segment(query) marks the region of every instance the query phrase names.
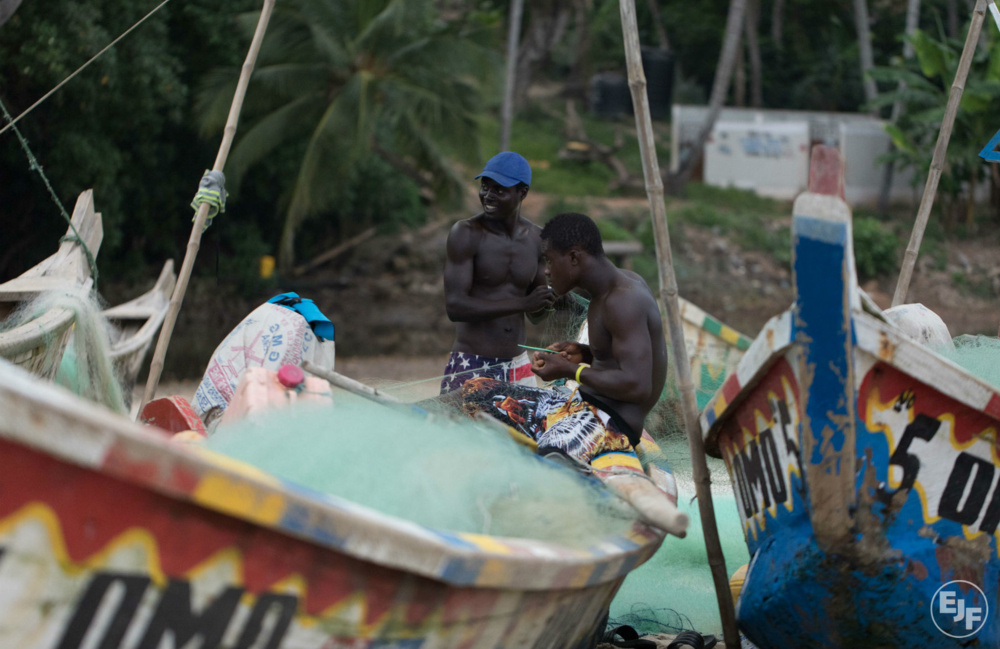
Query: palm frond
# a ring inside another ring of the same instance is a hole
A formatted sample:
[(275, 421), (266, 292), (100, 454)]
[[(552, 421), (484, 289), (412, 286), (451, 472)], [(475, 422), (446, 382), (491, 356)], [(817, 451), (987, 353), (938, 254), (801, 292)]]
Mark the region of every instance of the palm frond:
[(238, 193), (242, 177), (250, 167), (263, 159), (280, 146), (291, 139), (305, 135), (308, 130), (308, 125), (315, 119), (311, 116), (322, 111), (324, 97), (320, 94), (315, 93), (299, 97), (270, 113), (246, 128), (234, 147), (227, 161), (226, 170), (231, 190), (234, 194)]
[(207, 136), (224, 128), (234, 93), (238, 82), (239, 68), (217, 68), (206, 73), (199, 88), (195, 104), (197, 113), (200, 117), (200, 131), (203, 136)]
[(322, 92), (326, 90), (331, 75), (329, 67), (322, 63), (309, 62), (305, 63), (278, 63), (261, 67), (255, 70), (252, 79), (255, 89), (276, 94), (281, 97), (293, 98), (305, 94), (313, 92)]

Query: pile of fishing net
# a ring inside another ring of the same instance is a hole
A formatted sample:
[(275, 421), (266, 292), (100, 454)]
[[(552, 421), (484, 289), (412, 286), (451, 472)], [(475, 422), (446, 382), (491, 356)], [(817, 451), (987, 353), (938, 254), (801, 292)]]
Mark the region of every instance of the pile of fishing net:
[(496, 428), (485, 428), (469, 418), (429, 417), (417, 409), (388, 407), (338, 391), (334, 405), (284, 409), (220, 428), (206, 441), (208, 448), (246, 462), (285, 479), (434, 529), (544, 540), (579, 548), (589, 548), (608, 536), (626, 533), (634, 523), (635, 513), (627, 505), (604, 490), (597, 481), (539, 457)]
[(66, 309), (74, 314), (69, 341), (64, 348), (61, 342), (61, 333), (48, 336), (45, 342), (43, 366), (59, 365), (54, 382), (71, 390), (77, 395), (121, 413), (127, 413), (126, 401), (118, 374), (110, 356), (111, 324), (101, 313), (103, 305), (96, 293), (80, 289), (49, 291), (21, 304), (10, 316), (0, 323), (0, 332), (6, 332), (35, 320), (54, 309)]
[[(605, 492), (574, 474), (537, 457), (494, 430), (481, 428), (473, 423), (442, 422), (458, 408), (451, 397), (438, 398), (441, 375), (407, 383), (361, 376), (354, 377), (401, 401), (412, 403), (435, 414), (436, 422), (347, 397), (338, 391), (334, 409), (275, 416), (274, 420), (242, 424), (238, 429), (220, 429), (208, 442), (211, 448), (244, 460), (280, 476), (431, 527), (547, 540), (580, 547), (606, 534), (624, 531), (632, 522), (632, 515)], [(679, 507), (692, 518), (686, 540), (669, 537), (655, 556), (629, 575), (611, 606), (611, 620), (650, 633), (688, 629), (717, 634), (721, 629), (691, 473), (690, 453), (675, 390), (676, 380), (671, 380), (645, 426), (660, 446), (679, 483)], [(716, 508), (729, 575), (749, 560), (728, 474), (722, 461), (710, 459)], [(588, 301), (578, 296), (563, 301), (544, 323), (538, 346), (576, 338), (587, 314)], [(699, 405), (708, 401), (715, 388), (697, 390)], [(718, 351), (702, 347), (701, 354)]]
[(936, 348), (937, 352), (960, 366), (971, 374), (995, 387), (1000, 388), (1000, 338), (982, 335), (961, 335), (953, 339), (953, 346), (944, 346)]

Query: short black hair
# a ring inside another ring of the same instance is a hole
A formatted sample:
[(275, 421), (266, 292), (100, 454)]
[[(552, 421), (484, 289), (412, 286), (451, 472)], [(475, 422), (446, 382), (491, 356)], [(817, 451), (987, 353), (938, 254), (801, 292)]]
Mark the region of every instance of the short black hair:
[(578, 213), (562, 213), (551, 219), (542, 229), (541, 238), (553, 249), (561, 253), (568, 253), (575, 245), (591, 255), (597, 257), (604, 256), (601, 234), (595, 222), (588, 216)]

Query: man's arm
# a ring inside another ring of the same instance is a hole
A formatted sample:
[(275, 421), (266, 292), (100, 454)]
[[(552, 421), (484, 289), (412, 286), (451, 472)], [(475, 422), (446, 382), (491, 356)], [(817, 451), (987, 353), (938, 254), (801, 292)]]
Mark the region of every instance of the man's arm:
[(447, 257), (444, 276), (447, 315), (452, 322), (475, 322), (489, 320), (505, 316), (543, 309), (552, 291), (544, 285), (535, 288), (526, 296), (501, 299), (482, 299), (471, 295), (474, 282), (474, 259), (479, 245), (479, 236), (467, 221), (460, 221), (453, 226), (447, 241)]
[(611, 354), (618, 364), (618, 369), (586, 369), (584, 383), (595, 392), (622, 402), (639, 404), (646, 400), (652, 387), (653, 355), (652, 343), (646, 322), (648, 314), (643, 301), (635, 299), (635, 292), (630, 291), (611, 295), (604, 304), (603, 321), (611, 337)]
[[(601, 318), (611, 337), (611, 353), (619, 368), (587, 368), (583, 370), (581, 382), (596, 394), (625, 403), (642, 403), (648, 396), (652, 386), (653, 350), (647, 327), (636, 325), (646, 321), (647, 313), (642, 302), (634, 299), (634, 294), (627, 293), (610, 295), (605, 302)], [(536, 373), (544, 380), (575, 377), (579, 365), (561, 356), (536, 353)]]

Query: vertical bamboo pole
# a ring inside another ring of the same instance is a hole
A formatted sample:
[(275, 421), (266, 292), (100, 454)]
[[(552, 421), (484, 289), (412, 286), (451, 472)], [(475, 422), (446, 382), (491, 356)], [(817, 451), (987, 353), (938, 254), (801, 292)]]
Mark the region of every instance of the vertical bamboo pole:
[(513, 114), (514, 92), (516, 84), (517, 63), (523, 7), (523, 0), (512, 0), (509, 17), (505, 87), (502, 109), (499, 145), (499, 151), (509, 151)]
[(629, 78), (647, 193), (651, 208), (658, 265), (661, 298), (666, 307), (673, 356), (678, 378), (684, 422), (692, 458), (693, 473), (709, 563), (717, 596), (726, 647), (738, 647), (740, 643), (735, 618), (734, 608), (717, 528), (710, 487), (710, 479), (699, 422), (697, 405), (683, 333), (664, 200), (664, 192), (657, 159), (641, 55), (634, 0), (620, 0), (620, 9)]
[(977, 0), (967, 36), (946, 106), (946, 110), (938, 136), (923, 194), (916, 219), (904, 257), (900, 274), (891, 305), (896, 306), (905, 302), (914, 267), (922, 238), (936, 194), (937, 188), (946, 158), (947, 149), (967, 77), (979, 38), (986, 8), (986, 0)]
[[(197, 211), (195, 221), (191, 231), (185, 257), (170, 301), (169, 308), (161, 329), (151, 364), (143, 398), (138, 411), (141, 414), (143, 408), (154, 396), (163, 369), (164, 359), (200, 245), (200, 241), (208, 215), (209, 205), (203, 202)], [(239, 116), (248, 85), (275, 2), (275, 0), (264, 0), (263, 6), (255, 32), (243, 66), (231, 106), (223, 136), (214, 165), (213, 170), (221, 171), (225, 164), (236, 132)]]

